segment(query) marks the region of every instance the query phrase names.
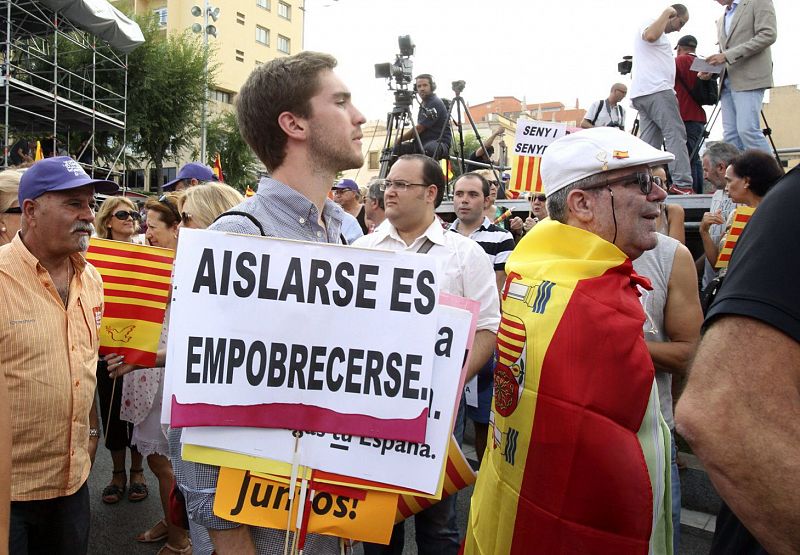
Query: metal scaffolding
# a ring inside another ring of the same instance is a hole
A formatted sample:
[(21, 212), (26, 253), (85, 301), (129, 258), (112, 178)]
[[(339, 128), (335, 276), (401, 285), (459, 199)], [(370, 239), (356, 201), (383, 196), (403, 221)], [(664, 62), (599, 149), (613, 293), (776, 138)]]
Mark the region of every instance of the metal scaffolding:
[(44, 151), (73, 155), (91, 175), (123, 182), (126, 145), (127, 56), (112, 49), (106, 41), (76, 26), (59, 12), (36, 0), (0, 0), (0, 51), (4, 145), (2, 163), (7, 168), (12, 143), (21, 139), (41, 140)]

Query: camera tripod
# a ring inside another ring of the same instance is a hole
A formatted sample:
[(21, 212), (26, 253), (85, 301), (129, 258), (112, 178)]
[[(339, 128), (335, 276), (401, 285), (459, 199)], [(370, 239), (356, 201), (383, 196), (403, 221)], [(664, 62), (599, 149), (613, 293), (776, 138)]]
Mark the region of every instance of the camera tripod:
[(392, 111), (387, 114), (386, 131), (386, 138), (381, 152), (380, 165), (378, 177), (382, 178), (386, 177), (393, 162), (394, 146), (400, 144), (403, 135), (407, 126), (413, 130), (414, 139), (420, 152), (425, 152), (419, 135), (413, 122), (411, 111), (414, 93), (407, 89), (401, 89), (394, 92), (395, 101)]

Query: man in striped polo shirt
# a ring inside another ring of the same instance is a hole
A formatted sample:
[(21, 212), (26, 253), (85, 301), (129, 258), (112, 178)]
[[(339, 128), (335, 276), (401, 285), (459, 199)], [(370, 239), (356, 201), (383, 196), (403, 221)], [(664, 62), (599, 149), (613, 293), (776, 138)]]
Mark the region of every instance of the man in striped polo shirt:
[[(514, 248), (515, 244), (512, 234), (504, 229), (492, 223), (483, 213), (491, 201), (489, 197), (490, 183), (479, 173), (466, 173), (457, 180), (454, 187), (454, 208), (458, 217), (450, 227), (450, 231), (459, 233), (477, 242), (489, 257), (495, 272), (498, 293), (502, 291), (506, 277), (505, 262)], [(494, 355), (467, 385), (467, 389), (470, 393), (477, 392), (477, 396), (470, 394), (465, 395), (467, 415), (473, 422), (475, 427), (475, 445), (478, 462), (482, 459), (486, 447), (489, 419), (493, 389), (493, 372), (495, 360)]]

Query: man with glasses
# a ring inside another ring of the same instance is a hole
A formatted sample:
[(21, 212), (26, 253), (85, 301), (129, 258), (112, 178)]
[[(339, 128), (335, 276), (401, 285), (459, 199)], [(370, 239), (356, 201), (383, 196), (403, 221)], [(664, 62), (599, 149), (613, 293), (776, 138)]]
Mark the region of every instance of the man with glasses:
[(103, 309), (103, 289), (100, 275), (83, 257), (93, 230), (95, 192), (110, 193), (117, 191), (116, 183), (91, 178), (76, 161), (68, 157), (52, 157), (37, 162), (21, 176), (18, 198), (22, 213), (22, 228), (9, 244), (0, 247), (0, 368), (7, 384), (12, 415), (10, 553), (87, 553), (89, 537), (90, 505), (87, 481), (99, 438), (99, 426), (94, 402), (100, 326)]
[[(445, 231), (436, 217), (435, 209), (441, 202), (446, 186), (446, 180), (441, 168), (432, 158), (417, 154), (400, 156), (380, 185), (384, 192), (384, 203), (387, 220), (380, 228), (356, 241), (355, 246), (388, 250), (426, 253), (436, 258), (439, 271), (439, 284), (442, 291), (479, 301), (480, 309), (467, 378), (471, 380), (491, 357), (494, 349), (499, 321), (499, 301), (494, 272), (488, 256), (476, 242), (457, 233)], [(451, 496), (414, 516), (417, 545), (419, 554), (455, 554), (459, 551), (460, 537), (455, 518), (455, 496)], [(404, 541), (404, 522), (396, 526), (389, 546), (365, 544), (365, 555), (402, 552)], [(462, 442), (465, 417), (463, 410), (459, 410), (454, 432), (457, 442)]]
[(672, 553), (672, 525), (670, 516), (669, 431), (660, 413), (652, 361), (642, 336), (645, 316), (636, 287), (650, 288), (649, 282), (633, 273), (631, 261), (656, 245), (655, 221), (666, 194), (649, 169), (672, 160), (672, 154), (655, 149), (627, 133), (605, 127), (568, 135), (551, 143), (543, 157), (541, 169), (550, 217), (539, 223), (519, 243), (505, 265), (508, 278), (503, 289), (503, 312), (497, 341), (498, 351), (490, 442), (473, 495), (464, 553)]
[(628, 93), (627, 86), (621, 83), (615, 83), (612, 87), (609, 95), (607, 99), (598, 100), (591, 105), (587, 111), (587, 117), (583, 119), (580, 125), (583, 128), (602, 127), (604, 126), (615, 127), (624, 131), (625, 119), (625, 111), (620, 103)]
[(362, 235), (368, 233), (368, 228), (365, 221), (365, 205), (360, 202), (360, 191), (356, 182), (351, 179), (342, 179), (336, 183), (332, 189), (334, 202), (340, 205), (345, 212), (356, 218), (361, 229)]
[(674, 4), (664, 10), (660, 16), (639, 28), (634, 43), (631, 95), (632, 106), (637, 110), (640, 128), (639, 137), (652, 146), (660, 149), (664, 143), (668, 151), (674, 155), (674, 161), (668, 165), (673, 181), (672, 192), (679, 194), (691, 194), (693, 184), (686, 141), (686, 132), (674, 90), (676, 70), (671, 43), (665, 35), (679, 31), (687, 22), (690, 16), (684, 4)]

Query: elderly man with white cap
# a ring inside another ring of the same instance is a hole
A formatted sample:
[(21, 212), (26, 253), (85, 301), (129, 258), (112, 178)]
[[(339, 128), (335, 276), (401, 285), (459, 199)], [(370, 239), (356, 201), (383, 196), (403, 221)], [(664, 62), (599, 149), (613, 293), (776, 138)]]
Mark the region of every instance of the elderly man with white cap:
[(631, 261), (656, 245), (655, 217), (666, 194), (649, 169), (674, 157), (614, 128), (595, 128), (565, 136), (548, 146), (542, 161), (542, 174), (550, 218), (539, 223), (522, 239), (507, 262), (501, 325), (497, 335), (498, 356), (489, 443), (472, 500), (465, 547), (465, 554), (544, 553), (672, 553), (672, 526), (670, 512), (669, 431), (660, 413), (652, 361), (641, 332), (646, 319), (640, 300), (651, 285), (632, 271)]

